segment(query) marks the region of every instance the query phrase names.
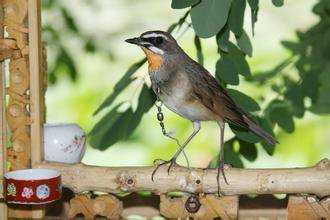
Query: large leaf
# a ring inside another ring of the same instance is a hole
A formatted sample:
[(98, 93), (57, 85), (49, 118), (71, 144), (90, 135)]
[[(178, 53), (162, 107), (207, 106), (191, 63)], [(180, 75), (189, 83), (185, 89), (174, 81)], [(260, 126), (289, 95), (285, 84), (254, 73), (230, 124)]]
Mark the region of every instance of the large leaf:
[(248, 160), (251, 161), (251, 162), (256, 160), (258, 153), (257, 155), (257, 150), (255, 144), (250, 143), (248, 142), (242, 141), (244, 140), (239, 140), (239, 146), (240, 144), (239, 153), (243, 156)]
[(181, 9), (192, 6), (198, 3), (201, 0), (172, 0), (171, 7), (174, 9)]
[(231, 0), (203, 0), (196, 6), (192, 7), (191, 12), (191, 18), (193, 27), (196, 33), (199, 37), (206, 38), (211, 37), (217, 34), (226, 24), (231, 4)]
[(252, 57), (252, 45), (248, 35), (247, 34), (243, 29), (243, 32), (240, 37), (236, 37), (237, 43), (240, 49), (246, 54), (251, 57)]
[(216, 64), (216, 78), (221, 82), (222, 80), (228, 84), (237, 85), (239, 84), (239, 79), (235, 65), (232, 61), (232, 60), (227, 57), (229, 56), (222, 56), (218, 61)]
[(129, 137), (132, 132), (133, 132), (140, 122), (144, 114), (150, 110), (150, 109), (154, 104), (156, 100), (156, 96), (152, 89), (150, 88), (148, 88), (148, 86), (144, 84), (139, 96), (137, 109), (135, 111), (133, 116), (130, 121), (130, 126), (129, 124), (127, 132)]
[(248, 112), (259, 111), (260, 109), (260, 107), (256, 101), (250, 97), (241, 92), (237, 90), (231, 89), (227, 89), (227, 90), (229, 94), (233, 99), (237, 105), (243, 109)]
[(241, 50), (237, 48), (237, 46), (230, 42), (229, 41), (228, 48), (228, 55), (229, 57), (234, 63), (238, 73), (246, 77), (251, 75), (251, 73), (249, 65), (246, 60), (245, 55)]
[(135, 63), (128, 69), (124, 75), (116, 84), (113, 91), (103, 102), (94, 113), (93, 115), (95, 115), (105, 108), (111, 105), (118, 95), (133, 81), (131, 77), (146, 61), (146, 59), (144, 59), (140, 61)]
[(288, 58), (283, 61), (270, 70), (262, 72), (256, 73), (252, 76), (247, 77), (246, 80), (249, 81), (255, 82), (261, 85), (263, 85), (269, 80), (276, 76), (285, 68), (292, 63), (292, 58)]
[(297, 117), (302, 118), (304, 115), (305, 110), (304, 99), (305, 95), (300, 84), (300, 83), (293, 82), (292, 80), (287, 77), (285, 77), (285, 82), (286, 90), (284, 94), (285, 98), (290, 102), (293, 112), (293, 114)]
[(284, 2), (284, 0), (272, 0), (272, 2), (276, 7), (280, 7), (283, 6)]
[(255, 134), (250, 131), (239, 128), (231, 124), (230, 123), (230, 127), (238, 139), (251, 143), (257, 143), (261, 141), (261, 138), (259, 137)]
[(251, 18), (252, 32), (254, 36), (254, 31), (255, 23), (256, 23), (258, 18), (259, 4), (259, 0), (248, 0), (248, 3), (250, 7), (251, 11)]
[(134, 112), (130, 106), (126, 111), (122, 112), (118, 112), (119, 105), (115, 106), (112, 110), (103, 117), (101, 119), (94, 127), (90, 133), (90, 144), (95, 148), (102, 150), (106, 149), (115, 143), (121, 140), (125, 140), (131, 136), (135, 129), (139, 124), (143, 116), (153, 105), (156, 99), (155, 95), (152, 90), (145, 85), (143, 87), (140, 93), (137, 108)]
[(275, 98), (268, 106), (266, 110), (266, 112), (269, 118), (272, 123), (276, 123), (282, 128), (286, 131), (290, 133), (294, 131), (294, 124), (292, 112), (292, 108), (288, 102), (276, 99)]
[(201, 43), (200, 38), (196, 35), (194, 39), (194, 43), (196, 48), (197, 54), (197, 59), (199, 64), (203, 65), (204, 61), (204, 59), (202, 51)]
[(133, 116), (133, 112), (132, 108), (128, 108), (125, 112), (120, 113), (115, 109), (106, 115), (98, 122), (97, 126), (91, 134), (89, 141), (92, 147), (102, 150), (106, 149), (120, 140), (127, 139), (127, 131), (130, 124), (131, 119)]
[(80, 32), (79, 31), (79, 30), (75, 22), (75, 21), (71, 15), (70, 12), (68, 12), (66, 8), (62, 7), (61, 6), (61, 11), (65, 22), (67, 27), (72, 31), (76, 33)]
[(228, 52), (229, 39), (230, 35), (230, 31), (227, 24), (226, 26), (225, 24), (224, 28), (221, 29), (216, 36), (217, 46), (218, 44), (219, 53), (223, 51), (224, 52)]
[(316, 113), (321, 114), (330, 113), (330, 70), (328, 66), (325, 71), (324, 70), (320, 76), (319, 84), (320, 84), (318, 91), (318, 97), (316, 102), (313, 106), (312, 104), (311, 110)]
[(228, 19), (228, 23), (230, 30), (236, 35), (234, 36), (240, 37), (243, 32), (244, 16), (244, 14), (246, 6), (246, 0), (233, 0), (230, 12)]

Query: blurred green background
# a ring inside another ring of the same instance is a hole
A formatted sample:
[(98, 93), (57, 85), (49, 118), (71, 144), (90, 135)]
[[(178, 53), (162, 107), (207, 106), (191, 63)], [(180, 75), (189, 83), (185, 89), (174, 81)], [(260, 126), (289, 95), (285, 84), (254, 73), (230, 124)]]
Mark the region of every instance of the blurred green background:
[[(42, 16), (44, 31), (44, 39), (47, 43), (49, 71), (49, 86), (46, 94), (47, 116), (47, 123), (60, 122), (77, 123), (88, 133), (103, 114), (92, 117), (93, 113), (113, 89), (114, 84), (121, 78), (130, 65), (144, 57), (142, 51), (124, 42), (124, 39), (137, 35), (148, 30), (165, 30), (182, 16), (186, 10), (171, 10), (171, 1), (129, 0), (116, 1), (112, 0), (104, 0), (92, 1), (85, 0), (69, 1), (58, 1), (44, 0)], [(278, 8), (273, 6), (270, 1), (260, 1), (259, 18), (255, 28), (255, 36), (251, 38), (250, 15), (246, 13), (244, 26), (250, 35), (253, 47), (253, 57), (248, 59), (252, 73), (267, 70), (272, 68), (285, 58), (289, 56), (289, 52), (280, 45), (280, 40), (295, 40), (295, 30), (304, 31), (317, 22), (318, 18), (310, 11), (317, 1), (296, 0), (285, 2), (284, 6)], [(288, 134), (275, 127), (279, 143), (276, 147), (274, 155), (270, 157), (259, 145), (257, 159), (252, 163), (242, 157), (245, 167), (292, 167), (312, 165), (321, 159), (326, 157), (330, 158), (330, 116), (320, 116), (307, 112), (302, 119), (295, 119), (295, 132)], [(150, 165), (156, 158), (169, 159), (174, 154), (176, 147), (174, 142), (163, 137), (156, 118), (156, 110), (154, 106), (144, 117), (132, 136), (126, 141), (117, 143), (104, 151), (97, 150), (88, 146), (83, 162), (88, 164), (109, 166), (130, 165)], [(192, 166), (206, 167), (219, 150), (219, 131), (216, 123), (203, 122), (201, 131), (185, 150)], [(184, 140), (192, 130), (191, 123), (169, 111), (165, 110), (165, 124), (168, 130), (173, 131), (180, 140)], [(201, 40), (204, 56), (204, 65), (212, 74), (215, 70), (215, 64), (219, 56), (214, 38)], [(141, 77), (141, 81), (136, 81), (120, 95), (116, 102), (129, 100), (135, 106), (142, 80), (148, 80), (146, 64), (135, 74)], [(246, 83), (242, 77), (238, 89), (257, 100), (263, 94), (270, 100), (274, 95), (269, 88)], [(196, 50), (193, 43), (194, 33), (191, 28), (179, 38), (179, 43), (188, 54), (196, 60)], [(228, 127), (224, 138), (230, 139), (233, 135)], [(288, 73), (296, 75), (294, 68), (289, 68)], [(180, 33), (174, 33), (174, 37), (179, 37)], [(184, 162), (182, 157), (179, 161)]]

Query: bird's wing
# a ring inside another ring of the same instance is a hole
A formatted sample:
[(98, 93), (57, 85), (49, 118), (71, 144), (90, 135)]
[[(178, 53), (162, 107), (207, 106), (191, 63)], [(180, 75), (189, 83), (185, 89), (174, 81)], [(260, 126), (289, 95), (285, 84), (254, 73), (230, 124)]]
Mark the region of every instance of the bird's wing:
[(248, 128), (248, 126), (245, 121), (243, 117), (245, 113), (242, 109), (237, 106), (233, 100), (226, 91), (207, 70), (197, 63), (194, 63), (192, 67), (189, 70), (189, 79), (191, 80), (192, 88), (192, 95), (201, 102), (205, 106), (217, 115), (222, 119), (226, 121), (234, 124), (241, 127)]

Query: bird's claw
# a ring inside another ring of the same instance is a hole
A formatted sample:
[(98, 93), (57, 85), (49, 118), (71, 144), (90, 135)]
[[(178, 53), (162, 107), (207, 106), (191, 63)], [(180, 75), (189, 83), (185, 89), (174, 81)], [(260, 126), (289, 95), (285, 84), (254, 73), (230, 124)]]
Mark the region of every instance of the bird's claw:
[(156, 166), (156, 167), (151, 176), (152, 181), (154, 181), (154, 176), (157, 171), (160, 167), (164, 165), (169, 164), (169, 166), (167, 170), (169, 176), (171, 168), (175, 165), (176, 165), (176, 160), (177, 159), (173, 158), (172, 159), (167, 161), (159, 159), (156, 159), (154, 162), (154, 163)]

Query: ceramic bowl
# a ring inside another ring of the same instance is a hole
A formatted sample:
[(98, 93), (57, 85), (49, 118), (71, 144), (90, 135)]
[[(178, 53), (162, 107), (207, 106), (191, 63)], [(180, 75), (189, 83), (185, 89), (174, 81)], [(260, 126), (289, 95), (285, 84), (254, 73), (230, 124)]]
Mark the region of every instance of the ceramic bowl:
[(43, 169), (28, 169), (24, 170), (20, 170), (9, 172), (4, 175), (4, 180), (3, 185), (5, 201), (8, 203), (25, 204), (44, 204), (52, 202), (61, 198), (61, 179), (60, 174), (57, 170)]
[(86, 149), (85, 144), (86, 137), (84, 131), (76, 124), (44, 124), (44, 150), (45, 160), (48, 161), (58, 162), (65, 163), (69, 163), (71, 164), (80, 162), (84, 154)]

